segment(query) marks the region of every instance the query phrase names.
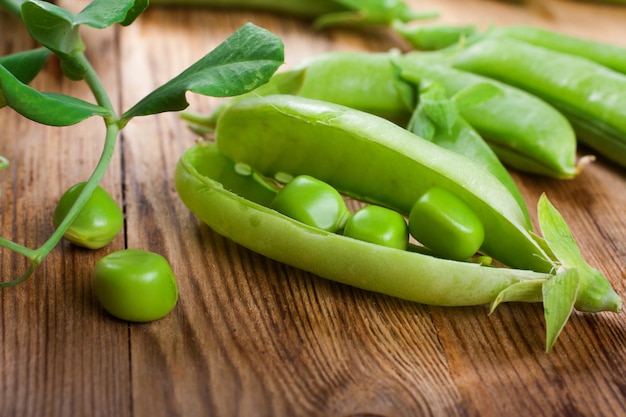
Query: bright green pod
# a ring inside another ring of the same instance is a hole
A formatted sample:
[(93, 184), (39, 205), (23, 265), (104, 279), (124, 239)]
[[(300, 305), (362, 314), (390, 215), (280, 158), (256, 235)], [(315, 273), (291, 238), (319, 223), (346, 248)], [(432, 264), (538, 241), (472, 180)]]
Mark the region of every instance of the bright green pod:
[(459, 197), (445, 189), (438, 187), (433, 187), (421, 196), (413, 206), (409, 215), (409, 230), (412, 236), (435, 253), (449, 259), (464, 260), (474, 255), (482, 245), (484, 238), (484, 229), (480, 220), (474, 211)]
[(461, 40), (466, 38), (476, 33), (476, 27), (472, 25), (409, 25), (399, 22), (394, 22), (393, 26), (394, 30), (410, 43), (413, 48), (424, 51), (437, 50), (445, 48), (455, 44)]
[(228, 172), (234, 170), (235, 163), (224, 164), (225, 158), (213, 142), (201, 142), (186, 151), (179, 161), (175, 173), (176, 190), (185, 205), (214, 231), (259, 254), (337, 282), (419, 303), (446, 306), (478, 305), (493, 302), (503, 290), (513, 285), (528, 283), (537, 291), (525, 294), (525, 298), (515, 300), (532, 302), (541, 300), (541, 285), (554, 275), (507, 268), (484, 267), (477, 264), (443, 259), (371, 243), (318, 229), (278, 213), (274, 210), (250, 200), (248, 194), (257, 195), (264, 186), (252, 181), (242, 188), (241, 183), (222, 182), (235, 178)]
[(233, 103), (245, 98), (281, 94), (286, 94), (326, 101), (346, 106), (380, 116), (403, 126), (407, 123), (416, 104), (416, 88), (412, 84), (401, 79), (391, 58), (399, 54), (396, 53), (330, 52), (315, 56), (299, 64), (292, 69), (275, 74), (270, 81), (251, 92), (231, 99), (217, 108), (213, 113), (207, 116), (195, 116), (185, 115), (197, 130), (213, 130), (221, 113)]
[(233, 160), (249, 165), (268, 178), (282, 172), (294, 175), (310, 175), (331, 185), (343, 194), (388, 207), (407, 215), (418, 198), (433, 186), (441, 186), (458, 195), (477, 213), (485, 229), (485, 241), (481, 250), (510, 267), (549, 271), (553, 268), (552, 261), (526, 227), (526, 218), (515, 199), (501, 182), (484, 168), (465, 157), (442, 148), (384, 119), (359, 111), (330, 103), (297, 97), (276, 95), (242, 100), (235, 103), (222, 114), (217, 125), (216, 138), (219, 149)]
[(486, 32), (484, 35), (489, 36), (501, 36), (513, 38), (530, 44), (565, 53), (582, 57), (598, 63), (606, 67), (622, 73), (626, 74), (626, 48), (616, 45), (568, 35), (542, 28), (522, 25), (523, 26), (509, 26), (494, 28)]
[(416, 102), (416, 90), (414, 86), (398, 77), (398, 72), (390, 58), (397, 54), (393, 53), (332, 52), (316, 56), (298, 65), (293, 71), (304, 71), (302, 82), (291, 94), (303, 97), (327, 101), (370, 113), (383, 117), (401, 125), (405, 125), (409, 118)]
[(375, 244), (402, 250), (406, 250), (408, 245), (408, 229), (406, 221), (400, 213), (381, 206), (373, 205), (368, 205), (356, 211), (346, 223), (343, 235)]
[[(456, 96), (459, 113), (485, 140), (504, 164), (510, 167), (521, 171), (558, 178), (574, 178), (580, 170), (576, 160), (577, 143), (575, 133), (569, 121), (556, 109), (544, 101), (522, 90), (486, 77), (453, 68), (448, 64), (448, 60), (445, 56), (423, 53), (410, 53), (394, 60), (401, 71), (401, 76), (407, 80), (416, 83), (425, 81), (436, 82), (443, 86), (448, 96)], [(487, 86), (494, 92), (488, 97), (475, 99), (470, 92), (481, 86)]]
[(204, 6), (216, 8), (228, 8), (260, 10), (300, 17), (314, 19), (314, 27), (319, 28), (337, 25), (390, 25), (395, 21), (406, 22), (417, 19), (437, 17), (438, 13), (433, 12), (421, 13), (412, 10), (406, 2), (401, 0), (370, 0), (366, 1), (344, 0), (152, 0), (150, 4)]
[(283, 214), (313, 227), (330, 232), (336, 232), (344, 227), (350, 213), (342, 197), (332, 186), (307, 175), (301, 175), (294, 178), (277, 193), (270, 205), (271, 208)]
[[(102, 188), (98, 186), (63, 236), (76, 245), (92, 249), (102, 248), (111, 242), (123, 228), (124, 216), (116, 201)], [(62, 222), (85, 186), (84, 182), (73, 186), (64, 193), (58, 203), (53, 214), (53, 224), (56, 229)]]
[(552, 105), (566, 116), (576, 131), (578, 139), (608, 159), (622, 166), (626, 166), (626, 76), (587, 59), (547, 49), (513, 39), (502, 37), (488, 37), (448, 55), (454, 66), (460, 69), (480, 74), (523, 89), (541, 98)]

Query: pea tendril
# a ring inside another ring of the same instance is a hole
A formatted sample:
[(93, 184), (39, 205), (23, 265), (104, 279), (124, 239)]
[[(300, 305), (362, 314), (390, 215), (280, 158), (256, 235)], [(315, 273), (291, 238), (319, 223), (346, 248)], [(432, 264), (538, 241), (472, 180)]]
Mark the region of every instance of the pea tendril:
[[(8, 106), (23, 116), (41, 124), (56, 126), (70, 126), (92, 116), (101, 116), (105, 123), (105, 139), (99, 160), (78, 198), (54, 232), (39, 248), (32, 249), (0, 236), (0, 246), (22, 255), (30, 261), (25, 273), (16, 279), (0, 282), (0, 287), (14, 286), (28, 279), (59, 242), (87, 202), (102, 179), (110, 164), (120, 131), (132, 118), (185, 109), (189, 105), (184, 97), (186, 92), (222, 97), (242, 94), (266, 82), (284, 61), (284, 51), (282, 40), (265, 30), (251, 24), (246, 24), (214, 50), (210, 52), (182, 73), (157, 89), (119, 117), (98, 75), (84, 54), (85, 46), (80, 36), (79, 27), (83, 25), (101, 29), (118, 23), (124, 26), (131, 24), (148, 6), (148, 0), (94, 0), (78, 13), (74, 14), (56, 5), (38, 0), (0, 0), (0, 7), (10, 11), (21, 19), (34, 39), (45, 47), (0, 57), (0, 107)], [(64, 94), (40, 92), (26, 85), (38, 74), (51, 52), (59, 58), (64, 75), (73, 80), (82, 80), (88, 85), (95, 99), (95, 104)], [(227, 64), (237, 76), (227, 76), (219, 69)], [(0, 169), (8, 167), (8, 159), (0, 156)], [(51, 113), (50, 108), (58, 110)]]

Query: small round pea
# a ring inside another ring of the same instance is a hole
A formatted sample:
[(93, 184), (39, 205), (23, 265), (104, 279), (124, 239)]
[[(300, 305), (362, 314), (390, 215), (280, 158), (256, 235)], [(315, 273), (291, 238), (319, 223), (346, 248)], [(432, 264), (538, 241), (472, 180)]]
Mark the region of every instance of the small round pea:
[[(64, 235), (65, 238), (76, 245), (92, 249), (102, 248), (112, 241), (123, 227), (124, 215), (115, 200), (102, 188), (98, 186)], [(63, 220), (79, 196), (86, 183), (82, 182), (70, 187), (62, 196), (57, 205), (53, 214), (53, 224), (56, 229)]]
[(166, 259), (161, 255), (151, 252), (133, 249), (127, 249), (114, 252), (99, 260), (96, 265), (93, 275), (93, 289), (96, 296), (102, 305), (110, 314), (123, 320), (135, 322), (147, 322), (157, 320), (167, 315), (174, 307), (178, 298), (178, 287), (172, 270)]
[(470, 257), (478, 251), (484, 241), (484, 227), (475, 212), (460, 198), (455, 194), (441, 187), (432, 187), (418, 199), (412, 208), (409, 217), (409, 231), (418, 241), (438, 254), (449, 259), (462, 260)]
[(399, 213), (384, 207), (373, 205), (368, 205), (355, 212), (347, 221), (345, 227), (343, 235), (379, 245), (405, 250), (408, 243), (408, 229), (407, 224), (403, 216)]
[(335, 232), (342, 229), (350, 215), (345, 202), (339, 192), (327, 183), (307, 175), (300, 175), (295, 177), (278, 192), (270, 206), (274, 210), (303, 223), (330, 232)]

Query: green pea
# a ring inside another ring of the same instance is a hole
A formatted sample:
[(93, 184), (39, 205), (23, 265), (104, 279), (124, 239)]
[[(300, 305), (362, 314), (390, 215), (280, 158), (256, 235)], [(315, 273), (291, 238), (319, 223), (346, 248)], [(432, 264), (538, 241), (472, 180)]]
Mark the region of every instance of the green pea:
[(308, 225), (327, 231), (334, 232), (343, 228), (350, 214), (342, 197), (333, 187), (317, 179), (307, 175), (301, 175), (296, 177), (282, 188), (276, 195), (270, 206), (274, 210)]
[(97, 262), (93, 276), (93, 288), (97, 298), (105, 309), (114, 316), (123, 320), (137, 322), (145, 322), (157, 320), (167, 315), (174, 307), (178, 298), (178, 287), (170, 265), (164, 257), (155, 253), (141, 250), (127, 249), (111, 253)]
[[(76, 245), (92, 249), (102, 248), (112, 241), (123, 227), (124, 215), (115, 201), (104, 189), (98, 186), (64, 235), (65, 238)], [(85, 183), (78, 183), (67, 190), (62, 196), (57, 205), (53, 214), (53, 224), (55, 228), (59, 226), (84, 188)]]
[(409, 231), (418, 241), (435, 252), (447, 258), (462, 260), (470, 257), (476, 253), (483, 243), (485, 235), (483, 225), (474, 211), (460, 198), (446, 189), (438, 187), (433, 187), (420, 197), (411, 210), (409, 217)]
[(373, 205), (368, 205), (358, 210), (350, 217), (346, 223), (343, 235), (379, 245), (405, 250), (408, 243), (408, 230), (406, 222), (403, 216), (399, 213), (384, 207)]

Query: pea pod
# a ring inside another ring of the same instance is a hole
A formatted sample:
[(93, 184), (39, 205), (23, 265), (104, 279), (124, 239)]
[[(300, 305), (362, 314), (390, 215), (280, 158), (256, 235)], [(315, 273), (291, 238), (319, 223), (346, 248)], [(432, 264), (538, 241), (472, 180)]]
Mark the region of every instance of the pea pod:
[(271, 177), (282, 171), (292, 175), (310, 175), (330, 184), (341, 192), (360, 199), (392, 208), (407, 215), (417, 199), (432, 186), (439, 186), (459, 196), (477, 213), (485, 229), (485, 238), (482, 250), (491, 256), (509, 266), (549, 272), (553, 267), (552, 261), (527, 230), (526, 218), (515, 199), (501, 183), (483, 167), (464, 157), (435, 145), (384, 119), (345, 107), (321, 101), (286, 95), (276, 95), (236, 101), (223, 112), (218, 121), (216, 135), (219, 148), (231, 159), (252, 166), (263, 175)]
[(410, 26), (398, 21), (393, 24), (394, 30), (410, 43), (413, 48), (426, 51), (443, 49), (477, 33), (474, 25), (428, 25)]
[(531, 93), (551, 104), (566, 116), (576, 131), (578, 139), (611, 161), (626, 167), (626, 76), (587, 59), (554, 51), (505, 37), (487, 37), (460, 50), (445, 52), (455, 67), (464, 70), (477, 73), (518, 87)]
[(551, 274), (505, 268), (482, 267), (477, 264), (448, 260), (374, 244), (314, 228), (247, 199), (248, 193), (257, 194), (263, 186), (248, 177), (248, 182), (222, 183), (215, 178), (232, 179), (231, 173), (224, 173), (229, 167), (223, 163), (225, 157), (214, 143), (203, 142), (186, 151), (178, 163), (175, 175), (176, 188), (182, 201), (204, 222), (218, 233), (256, 252), (275, 260), (305, 270), (334, 281), (420, 303), (447, 306), (478, 305), (492, 302), (507, 287), (522, 282), (538, 282), (538, 289), (526, 299), (533, 301), (541, 298), (541, 284), (550, 278)]
[[(493, 151), (476, 130), (460, 116), (455, 100), (448, 97), (442, 85), (435, 82), (421, 82), (420, 87), (420, 100), (410, 122), (408, 129), (419, 136), (440, 146), (463, 155), (479, 163), (498, 179), (516, 199), (527, 220), (527, 225), (530, 225), (530, 217), (524, 200), (514, 180)], [(487, 91), (487, 97), (491, 97), (491, 93)]]
[(374, 114), (404, 126), (409, 120), (416, 102), (416, 90), (415, 86), (399, 77), (398, 71), (391, 59), (399, 53), (328, 52), (303, 61), (292, 69), (275, 74), (269, 82), (251, 92), (231, 99), (219, 107), (211, 114), (207, 116), (192, 115), (187, 112), (183, 115), (197, 132), (213, 131), (220, 114), (233, 103), (244, 98), (277, 94), (287, 94), (332, 102)]
[[(400, 70), (401, 76), (408, 81), (415, 83), (425, 80), (442, 84), (448, 96), (456, 96), (460, 115), (483, 137), (505, 165), (522, 171), (559, 178), (571, 178), (577, 175), (584, 164), (584, 160), (577, 164), (576, 159), (576, 138), (573, 128), (567, 119), (552, 106), (540, 99), (519, 89), (492, 79), (450, 67), (446, 56), (435, 54), (414, 52), (394, 59)], [(489, 87), (493, 92), (488, 98), (475, 101), (467, 93), (482, 85)]]
[(216, 7), (241, 8), (266, 11), (313, 19), (315, 27), (319, 28), (336, 25), (390, 25), (395, 21), (407, 22), (418, 19), (437, 17), (438, 13), (428, 12), (423, 13), (412, 10), (408, 4), (401, 0), (266, 0), (152, 0), (151, 4), (172, 5), (186, 5)]
[[(499, 303), (512, 301), (531, 302), (544, 301), (547, 333), (545, 348), (549, 351), (575, 306), (586, 311), (620, 311), (621, 301), (604, 276), (583, 261), (562, 218), (543, 196), (538, 208), (542, 229), (547, 232), (546, 240), (533, 241), (529, 232), (518, 226), (523, 217), (513, 199), (499, 182), (477, 164), (458, 169), (468, 159), (436, 146), (385, 120), (371, 115), (328, 103), (288, 96), (271, 96), (244, 100), (230, 107), (218, 120), (218, 144), (203, 142), (186, 151), (177, 166), (175, 177), (176, 188), (183, 202), (215, 231), (260, 254), (335, 281), (421, 303), (448, 306), (491, 303), (493, 310)], [(296, 160), (296, 168), (315, 175), (328, 174), (329, 180), (356, 195), (402, 207), (414, 192), (440, 186), (463, 200), (478, 216), (488, 235), (492, 229), (509, 234), (499, 243), (515, 242), (518, 264), (530, 263), (526, 250), (542, 258), (536, 267), (555, 266), (546, 272), (495, 267), (443, 259), (419, 252), (403, 250), (325, 231), (284, 215), (268, 207), (270, 198), (259, 199), (269, 188), (259, 175), (240, 175), (242, 163), (228, 158), (218, 147), (236, 156), (236, 160), (249, 160), (243, 166), (265, 173), (283, 174), (296, 171), (290, 161)], [(543, 246), (556, 255), (559, 269), (544, 255)], [(413, 152), (415, 139), (420, 143), (419, 152)], [(259, 204), (251, 199), (264, 200), (265, 204)], [(476, 201), (478, 193), (486, 201)]]
[(570, 36), (546, 29), (529, 26), (508, 26), (495, 28), (485, 32), (484, 36), (501, 36), (516, 39), (531, 44), (560, 52), (582, 57), (590, 60), (616, 71), (626, 74), (626, 48), (616, 45)]
[[(248, 94), (231, 99), (208, 116), (184, 114), (193, 129), (201, 133), (213, 131), (220, 114), (233, 103), (246, 97), (276, 94), (289, 94), (332, 102), (377, 115), (403, 126), (407, 125), (417, 102), (416, 90), (423, 79), (441, 83), (449, 96), (458, 95), (461, 115), (488, 143), (505, 165), (527, 172), (559, 178), (573, 178), (584, 164), (576, 162), (576, 140), (573, 129), (565, 117), (545, 102), (523, 91), (487, 78), (449, 68), (446, 60), (435, 54), (417, 53), (402, 55), (394, 53), (333, 52), (317, 56), (298, 65), (294, 69), (276, 74), (268, 83)], [(489, 99), (473, 103), (471, 90), (479, 84), (488, 84), (498, 92)]]

